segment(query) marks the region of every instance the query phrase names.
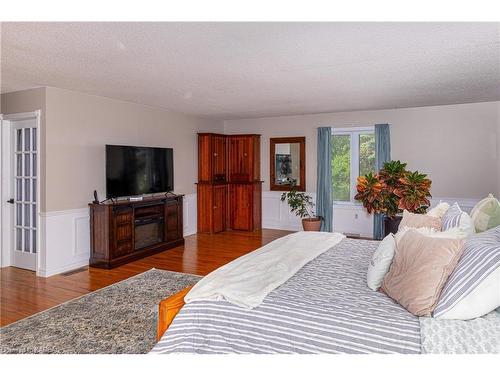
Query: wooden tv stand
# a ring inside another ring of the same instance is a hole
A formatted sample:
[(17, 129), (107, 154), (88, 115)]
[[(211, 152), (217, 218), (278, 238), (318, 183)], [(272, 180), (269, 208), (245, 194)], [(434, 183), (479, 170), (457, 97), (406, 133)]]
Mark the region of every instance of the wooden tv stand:
[(102, 268), (111, 268), (184, 244), (183, 231), (183, 195), (170, 195), (158, 197), (148, 197), (138, 201), (123, 200), (101, 204), (89, 203), (90, 213), (91, 251), (90, 266)]

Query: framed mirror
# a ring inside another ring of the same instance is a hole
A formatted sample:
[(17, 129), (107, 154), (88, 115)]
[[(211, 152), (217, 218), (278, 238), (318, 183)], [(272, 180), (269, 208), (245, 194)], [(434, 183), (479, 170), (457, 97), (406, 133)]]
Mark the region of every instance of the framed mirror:
[(295, 181), (298, 191), (305, 191), (306, 187), (305, 174), (305, 137), (285, 137), (283, 138), (270, 138), (270, 190), (275, 191), (286, 191), (290, 189), (290, 181)]

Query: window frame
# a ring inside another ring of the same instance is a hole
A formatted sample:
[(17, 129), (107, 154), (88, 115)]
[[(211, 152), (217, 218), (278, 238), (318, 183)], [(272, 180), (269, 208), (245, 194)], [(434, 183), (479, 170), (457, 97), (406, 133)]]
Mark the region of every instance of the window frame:
[(351, 206), (355, 205), (357, 206), (362, 204), (354, 200), (356, 193), (357, 178), (359, 175), (359, 136), (363, 134), (375, 134), (375, 126), (365, 126), (361, 127), (339, 128), (332, 128), (331, 136), (348, 135), (350, 136), (350, 152), (351, 150), (350, 159), (350, 201), (339, 201), (333, 200), (333, 205), (346, 205)]

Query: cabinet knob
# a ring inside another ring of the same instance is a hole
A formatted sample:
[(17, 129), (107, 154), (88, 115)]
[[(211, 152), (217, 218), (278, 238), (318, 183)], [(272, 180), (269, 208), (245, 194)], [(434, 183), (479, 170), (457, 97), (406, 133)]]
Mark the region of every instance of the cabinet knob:
[(246, 153), (243, 154), (245, 158), (246, 157), (249, 155)]
[(214, 157), (217, 157), (219, 155), (216, 153), (214, 153)]

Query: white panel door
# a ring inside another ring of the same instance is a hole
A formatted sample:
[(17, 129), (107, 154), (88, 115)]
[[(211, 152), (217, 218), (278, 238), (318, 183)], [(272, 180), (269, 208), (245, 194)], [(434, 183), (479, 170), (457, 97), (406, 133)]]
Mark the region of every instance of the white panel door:
[(12, 164), (11, 174), (12, 178), (12, 188), (13, 196), (9, 201), (13, 206), (12, 260), (12, 265), (16, 267), (32, 270), (36, 270), (37, 245), (37, 233), (38, 221), (37, 208), (38, 186), (37, 181), (38, 177), (37, 162), (38, 155), (37, 144), (37, 136), (36, 119), (29, 119), (31, 120), (12, 121), (12, 146), (11, 150)]

